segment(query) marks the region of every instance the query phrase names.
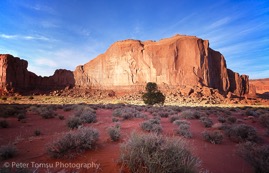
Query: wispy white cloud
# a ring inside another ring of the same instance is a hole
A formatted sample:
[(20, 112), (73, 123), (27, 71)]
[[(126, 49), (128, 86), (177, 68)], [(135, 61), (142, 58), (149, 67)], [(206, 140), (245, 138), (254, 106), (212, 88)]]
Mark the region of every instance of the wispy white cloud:
[(29, 63), (28, 68), (28, 70), (35, 73), (36, 75), (41, 76), (50, 76), (54, 74), (55, 68), (48, 67), (44, 68), (44, 66), (41, 66), (34, 64)]
[(35, 64), (45, 66), (51, 67), (55, 68), (59, 66), (58, 65), (54, 60), (45, 58), (39, 58), (35, 60)]
[(249, 71), (248, 76), (249, 74), (250, 79), (255, 79), (264, 78), (268, 78), (269, 71), (268, 68), (266, 69), (254, 71), (256, 70), (253, 70)]
[(43, 21), (40, 22), (40, 23), (42, 27), (47, 28), (57, 28), (60, 26), (58, 25), (54, 22), (46, 20)]
[(12, 35), (0, 34), (0, 37), (6, 39), (13, 39), (17, 38), (17, 35)]
[(47, 41), (51, 41), (54, 40), (47, 37), (39, 35), (34, 36), (28, 35), (12, 35), (4, 34), (0, 34), (0, 38), (9, 39), (13, 39), (28, 40), (36, 40)]
[(209, 25), (208, 28), (209, 29), (215, 29), (223, 26), (227, 24), (231, 21), (231, 18), (229, 17), (224, 17), (224, 18), (217, 20)]
[(32, 10), (45, 12), (51, 14), (55, 14), (56, 12), (56, 10), (50, 6), (42, 4), (43, 5), (39, 4), (29, 4), (21, 3), (20, 5), (24, 7)]

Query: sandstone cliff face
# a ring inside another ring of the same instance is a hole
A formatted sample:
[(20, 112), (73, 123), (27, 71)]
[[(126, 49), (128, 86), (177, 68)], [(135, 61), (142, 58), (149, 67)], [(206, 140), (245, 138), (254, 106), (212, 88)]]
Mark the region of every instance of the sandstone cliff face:
[(149, 41), (142, 42), (138, 40), (127, 40), (114, 43), (105, 53), (100, 55), (83, 66), (78, 66), (74, 72), (76, 86), (87, 88), (107, 88), (116, 90), (119, 89), (142, 89), (147, 82), (155, 82), (161, 86), (164, 85), (173, 88), (181, 85), (194, 86), (205, 86), (218, 89), (220, 93), (226, 94), (231, 91), (238, 95), (242, 95), (248, 92), (248, 76), (240, 76), (232, 71), (227, 69), (225, 60), (222, 54), (209, 48), (209, 42), (193, 36), (187, 36), (177, 35), (171, 38), (161, 40), (157, 42)]
[(28, 62), (19, 58), (6, 54), (0, 54), (0, 89), (5, 92), (8, 92), (12, 90), (19, 91), (38, 89), (46, 90), (51, 89), (58, 89), (63, 88), (67, 86), (74, 86), (75, 81), (74, 80), (74, 76), (72, 71), (64, 70), (56, 70), (53, 76), (48, 77), (44, 77), (38, 76), (35, 74), (27, 70), (28, 64)]
[(255, 86), (256, 90), (257, 93), (259, 94), (263, 94), (267, 93), (268, 95), (269, 91), (269, 78), (264, 78), (266, 79), (262, 79), (250, 80), (250, 84)]
[[(107, 51), (84, 65), (77, 67), (74, 72), (66, 70), (56, 70), (53, 76), (47, 77), (41, 77), (27, 70), (28, 65), (27, 61), (16, 58), (11, 55), (0, 54), (0, 89), (7, 92), (13, 89), (17, 91), (40, 89), (44, 90), (55, 89), (61, 89), (67, 86), (76, 86), (82, 88), (86, 88), (127, 91), (132, 90), (136, 91), (143, 90), (147, 82), (155, 82), (162, 88), (166, 90), (184, 88), (195, 88), (197, 85), (200, 88), (213, 88), (218, 90), (218, 92), (225, 95), (232, 92), (238, 96), (242, 96), (249, 92), (249, 85), (248, 76), (239, 74), (227, 69), (225, 60), (222, 54), (209, 48), (209, 42), (193, 36), (187, 36), (177, 35), (173, 37), (161, 40), (157, 42), (151, 41), (127, 40), (117, 42), (111, 45)], [(198, 91), (193, 95), (198, 95), (206, 91)]]

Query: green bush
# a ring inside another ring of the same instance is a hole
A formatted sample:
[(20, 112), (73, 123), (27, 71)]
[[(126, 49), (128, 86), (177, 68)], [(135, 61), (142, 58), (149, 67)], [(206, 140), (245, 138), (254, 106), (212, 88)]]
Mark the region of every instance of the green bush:
[(204, 131), (202, 134), (204, 140), (209, 142), (213, 144), (221, 144), (223, 139), (223, 134), (219, 131)]
[(9, 145), (4, 145), (0, 147), (0, 160), (5, 160), (11, 158), (12, 158), (17, 154), (17, 150), (15, 146), (11, 144), (7, 144)]
[(82, 151), (93, 149), (99, 137), (99, 133), (96, 129), (92, 128), (82, 128), (77, 131), (72, 131), (63, 135), (62, 137), (51, 143), (47, 145), (47, 151), (50, 156), (54, 158), (61, 158), (66, 157), (68, 158), (76, 156), (79, 153), (84, 152)]
[(142, 96), (142, 100), (143, 98), (144, 103), (148, 105), (161, 104), (163, 105), (165, 101), (165, 97), (158, 89), (157, 84), (152, 82), (148, 82), (146, 86), (146, 94), (145, 92)]
[(265, 145), (259, 146), (257, 144), (250, 142), (245, 142), (247, 143), (240, 144), (238, 148), (238, 152), (241, 157), (242, 157), (254, 167), (255, 171), (255, 173), (269, 173), (269, 145)]
[(121, 146), (120, 153), (120, 162), (122, 163), (123, 167), (129, 169), (130, 172), (135, 173), (173, 173), (177, 172), (181, 173), (195, 173), (199, 171), (198, 168), (200, 165), (200, 160), (191, 154), (185, 142), (181, 139), (171, 138), (167, 138), (153, 134), (146, 134), (141, 135), (139, 134), (133, 133), (128, 140)]

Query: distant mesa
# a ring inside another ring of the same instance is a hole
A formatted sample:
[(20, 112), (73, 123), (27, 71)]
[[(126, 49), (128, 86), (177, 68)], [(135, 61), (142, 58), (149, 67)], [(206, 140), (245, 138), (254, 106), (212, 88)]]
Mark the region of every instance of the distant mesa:
[(47, 77), (42, 77), (35, 74), (27, 70), (28, 62), (26, 61), (8, 54), (0, 54), (0, 90), (2, 94), (12, 92), (16, 92), (23, 93), (27, 91), (33, 90), (37, 90), (46, 91), (53, 90), (62, 89), (68, 86), (73, 87), (75, 83), (74, 76), (72, 71), (60, 69), (56, 70), (53, 76)]
[(227, 68), (224, 56), (219, 52), (215, 51), (209, 47), (209, 41), (198, 38), (194, 36), (176, 35), (170, 38), (166, 38), (156, 42), (152, 41), (126, 40), (116, 42), (110, 46), (104, 54), (101, 54), (94, 59), (83, 65), (77, 66), (74, 72), (67, 70), (56, 70), (53, 76), (47, 77), (41, 77), (27, 70), (27, 61), (12, 56), (7, 54), (0, 54), (0, 88), (2, 93), (11, 91), (20, 92), (39, 89), (40, 90), (54, 90), (68, 87), (98, 89), (107, 89), (125, 91), (136, 91), (143, 90), (147, 82), (156, 82), (161, 88), (170, 89), (175, 89), (180, 86), (205, 87), (216, 89), (222, 94), (226, 96), (229, 92), (237, 96), (243, 96), (249, 92), (249, 79), (247, 75), (240, 75)]

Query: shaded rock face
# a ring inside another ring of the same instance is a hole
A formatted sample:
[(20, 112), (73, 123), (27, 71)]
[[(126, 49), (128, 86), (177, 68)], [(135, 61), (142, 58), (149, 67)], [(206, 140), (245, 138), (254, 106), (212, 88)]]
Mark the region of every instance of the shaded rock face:
[(216, 89), (218, 89), (221, 94), (226, 94), (230, 91), (239, 96), (246, 94), (248, 91), (248, 76), (244, 75), (240, 76), (239, 74), (227, 69), (225, 60), (222, 54), (209, 48), (209, 42), (193, 36), (187, 36), (177, 35), (171, 38), (161, 40), (157, 42), (149, 41), (142, 42), (138, 40), (128, 40), (116, 42), (104, 53), (82, 66), (78, 66), (74, 72), (75, 81), (75, 85), (85, 88), (101, 88), (117, 90), (139, 90), (143, 89), (147, 82), (155, 82), (160, 86), (169, 86), (169, 88), (174, 88), (181, 85), (192, 86), (204, 86)]
[(46, 90), (55, 89), (59, 89), (63, 88), (67, 86), (74, 86), (75, 82), (73, 73), (72, 71), (64, 70), (56, 70), (53, 76), (48, 77), (44, 77), (38, 76), (35, 74), (27, 70), (28, 64), (28, 62), (19, 58), (6, 54), (0, 54), (0, 89), (4, 92), (8, 92), (12, 90), (19, 91), (32, 90), (37, 89)]

